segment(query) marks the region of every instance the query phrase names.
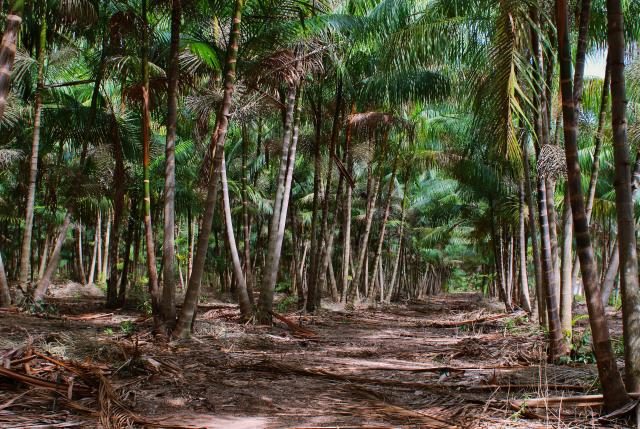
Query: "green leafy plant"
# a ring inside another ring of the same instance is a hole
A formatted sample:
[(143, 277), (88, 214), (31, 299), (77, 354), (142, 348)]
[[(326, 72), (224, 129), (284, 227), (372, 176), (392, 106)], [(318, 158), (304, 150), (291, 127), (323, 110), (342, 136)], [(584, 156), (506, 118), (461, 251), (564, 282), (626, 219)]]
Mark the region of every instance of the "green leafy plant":
[(127, 335), (131, 335), (135, 330), (135, 325), (132, 321), (128, 320), (120, 322), (120, 328), (123, 334)]
[(284, 313), (288, 311), (292, 308), (295, 308), (297, 304), (297, 297), (292, 295), (289, 295), (276, 304), (276, 310), (280, 313)]

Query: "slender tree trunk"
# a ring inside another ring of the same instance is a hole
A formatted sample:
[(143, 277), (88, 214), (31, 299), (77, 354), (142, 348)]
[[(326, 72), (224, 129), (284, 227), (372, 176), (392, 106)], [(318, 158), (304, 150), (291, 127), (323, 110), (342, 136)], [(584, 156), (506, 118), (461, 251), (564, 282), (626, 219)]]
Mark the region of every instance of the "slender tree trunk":
[(512, 310), (511, 304), (507, 299), (505, 283), (506, 285), (502, 253), (502, 237), (499, 230), (496, 227), (496, 218), (494, 208), (494, 201), (490, 201), (491, 219), (491, 239), (493, 243), (493, 249), (495, 265), (496, 281), (499, 298), (504, 303), (506, 312), (511, 312)]
[(555, 285), (557, 288), (556, 295), (560, 297), (561, 279), (561, 264), (559, 251), (558, 228), (558, 218), (555, 203), (555, 194), (556, 180), (546, 179), (546, 188), (547, 212), (549, 227), (549, 231), (551, 243), (552, 259), (554, 271)]
[[(610, 90), (610, 83), (611, 75), (607, 58), (607, 62), (601, 95), (601, 99), (597, 130), (595, 138), (595, 145), (589, 185), (587, 195), (586, 210), (587, 220), (589, 224), (591, 220), (593, 205), (594, 204), (600, 164), (600, 156), (604, 135), (604, 127), (606, 120), (607, 107)], [(577, 254), (574, 259), (572, 277), (572, 283), (576, 285), (580, 266)]]
[(615, 281), (618, 275), (619, 263), (620, 262), (618, 248), (618, 239), (616, 236), (611, 245), (611, 251), (609, 255), (608, 261), (602, 283), (601, 293), (603, 306), (607, 305), (615, 284)]
[(9, 286), (7, 281), (5, 268), (3, 262), (1, 252), (0, 254), (0, 307), (7, 307), (11, 305), (11, 298)]
[(400, 229), (398, 243), (398, 248), (394, 264), (391, 278), (389, 286), (389, 291), (385, 302), (391, 302), (392, 298), (394, 297), (396, 280), (403, 247), (404, 229), (405, 218), (406, 212), (406, 204), (408, 191), (407, 188), (408, 183), (408, 179), (406, 179), (403, 188), (403, 199), (401, 205), (401, 210)]
[[(317, 287), (319, 292), (321, 293), (326, 283), (328, 270), (331, 265), (331, 261), (333, 253), (335, 234), (338, 224), (338, 218), (337, 214), (339, 202), (342, 194), (342, 189), (344, 182), (343, 177), (340, 176), (339, 182), (333, 206), (334, 217), (331, 224), (325, 231), (324, 244), (320, 253), (321, 257), (320, 259), (321, 263), (319, 267), (320, 271), (317, 281)], [(320, 308), (320, 304), (316, 303), (316, 308)], [(334, 296), (332, 290), (332, 297)]]
[[(390, 180), (386, 197), (386, 203), (383, 217), (381, 223), (378, 241), (374, 257), (373, 264), (374, 269), (373, 270), (372, 279), (376, 279), (381, 261), (382, 249), (384, 241), (387, 223), (391, 210), (391, 206), (394, 187), (395, 189), (395, 181), (398, 164), (398, 155), (396, 154), (393, 164)], [(374, 286), (369, 298), (371, 305), (375, 302), (377, 291), (374, 283), (372, 282)], [(383, 293), (381, 289), (381, 301), (383, 301)], [(379, 285), (382, 289), (382, 284)]]
[(150, 176), (150, 143), (151, 135), (150, 124), (151, 120), (150, 113), (149, 86), (149, 66), (148, 62), (149, 48), (149, 33), (147, 13), (147, 0), (142, 0), (142, 15), (143, 23), (142, 33), (143, 37), (142, 46), (142, 114), (141, 119), (143, 155), (144, 204), (144, 217), (146, 252), (146, 257), (148, 277), (148, 288), (151, 299), (151, 304), (154, 323), (154, 329), (158, 330), (162, 324), (160, 309), (160, 294), (156, 261), (154, 233), (152, 224), (151, 205)]
[(581, 0), (581, 5), (578, 26), (579, 27), (578, 34), (575, 69), (574, 76), (574, 101), (576, 110), (579, 110), (582, 102), (584, 70), (585, 70), (588, 39), (588, 34), (590, 18), (591, 4), (591, 0)]
[(547, 216), (545, 179), (541, 177), (538, 181), (539, 218), (541, 230), (542, 254), (542, 264), (545, 282), (545, 290), (550, 342), (549, 356), (551, 360), (556, 360), (569, 352), (563, 340), (559, 316), (558, 301), (556, 280), (554, 268), (548, 220)]
[(109, 256), (108, 250), (109, 250), (111, 234), (111, 213), (110, 209), (107, 213), (107, 221), (106, 228), (104, 236), (104, 240), (100, 240), (103, 244), (102, 255), (102, 259), (100, 277), (101, 282), (106, 280), (106, 273), (108, 272)]
[(189, 335), (195, 314), (202, 280), (204, 272), (207, 253), (218, 191), (216, 169), (221, 163), (222, 158), (220, 153), (215, 150), (216, 147), (223, 147), (227, 133), (232, 103), (232, 98), (235, 87), (237, 54), (240, 37), (240, 25), (244, 0), (235, 0), (233, 20), (225, 64), (224, 85), (224, 92), (220, 110), (216, 117), (216, 127), (211, 139), (211, 148), (214, 153), (214, 168), (209, 173), (209, 181), (207, 189), (207, 198), (205, 204), (205, 210), (199, 231), (195, 255), (185, 297), (173, 335), (177, 337), (185, 337)]
[(0, 47), (0, 121), (3, 117), (9, 95), (11, 84), (11, 72), (14, 62), (16, 50), (16, 45), (22, 21), (22, 15), (24, 4), (24, 0), (14, 0), (11, 5), (8, 15), (5, 29)]
[(560, 298), (560, 308), (561, 328), (564, 338), (570, 344), (572, 332), (572, 313), (573, 293), (572, 270), (572, 253), (573, 235), (572, 231), (573, 225), (571, 212), (569, 192), (565, 188), (563, 215), (563, 230), (562, 253), (561, 263), (562, 267), (561, 289)]
[[(341, 298), (344, 303), (347, 298), (347, 292), (349, 288), (349, 267), (352, 262), (351, 257), (351, 224), (352, 200), (353, 188), (349, 182), (346, 189), (346, 197), (344, 201), (343, 214), (343, 260), (341, 278)], [(353, 128), (350, 121), (348, 122), (345, 134), (344, 157), (348, 175), (352, 172), (351, 151), (351, 147), (352, 132)], [(355, 113), (355, 104), (352, 102), (351, 114)]]
[(284, 230), (294, 165), (299, 126), (298, 124), (301, 107), (299, 102), (300, 94), (295, 84), (289, 84), (286, 104), (287, 108), (284, 132), (282, 156), (280, 162), (280, 168), (275, 197), (267, 247), (267, 259), (265, 264), (258, 306), (258, 312), (257, 316), (260, 323), (271, 324), (271, 315), (273, 304), (273, 297), (278, 271), (284, 235)]
[(249, 320), (251, 317), (252, 309), (248, 294), (245, 277), (242, 269), (242, 265), (240, 260), (234, 233), (233, 228), (229, 195), (226, 171), (226, 166), (224, 152), (224, 147), (221, 146), (216, 150), (221, 151), (221, 161), (220, 176), (223, 199), (223, 205), (227, 238), (232, 259), (232, 265), (235, 278), (236, 277), (238, 298), (241, 316), (243, 320)]
[(101, 282), (103, 273), (102, 265), (103, 261), (102, 254), (102, 215), (100, 210), (98, 210), (98, 219), (96, 229), (96, 234), (97, 248), (97, 273), (98, 282)]
[(34, 114), (34, 122), (32, 140), (32, 148), (30, 161), (29, 180), (26, 205), (24, 230), (22, 239), (19, 276), (18, 280), (22, 284), (28, 283), (31, 277), (31, 268), (30, 264), (35, 200), (39, 150), (41, 121), (43, 104), (42, 95), (44, 87), (44, 69), (47, 26), (45, 18), (41, 20), (38, 53), (38, 80), (36, 92)]
[(33, 293), (33, 297), (34, 301), (43, 301), (54, 274), (58, 266), (62, 247), (65, 241), (70, 223), (71, 217), (70, 212), (66, 212), (63, 223), (60, 228), (53, 251), (43, 277), (39, 281)]
[(98, 231), (99, 219), (99, 210), (96, 219), (96, 227), (94, 235), (94, 242), (92, 252), (92, 257), (89, 272), (88, 280), (87, 285), (93, 285), (94, 283), (96, 263), (98, 250), (98, 241), (97, 236), (98, 238), (100, 232)]
[(340, 299), (340, 295), (337, 287), (337, 283), (333, 266), (333, 262), (330, 257), (330, 259), (328, 267), (329, 275), (329, 279), (331, 287), (331, 293), (333, 302), (339, 303)]
[(126, 194), (124, 154), (120, 135), (118, 125), (115, 120), (115, 116), (112, 116), (112, 138), (113, 154), (115, 161), (115, 166), (112, 180), (114, 193), (113, 196), (113, 222), (110, 214), (107, 226), (107, 235), (105, 239), (105, 260), (103, 264), (103, 269), (105, 273), (104, 278), (106, 278), (106, 273), (109, 272), (109, 276), (107, 280), (107, 306), (113, 308), (119, 305), (118, 292), (118, 252), (120, 240), (120, 232), (125, 204), (125, 192)]
[(164, 215), (163, 256), (163, 281), (161, 311), (161, 315), (168, 328), (172, 330), (176, 317), (175, 294), (175, 160), (175, 145), (177, 137), (178, 95), (180, 26), (181, 22), (181, 0), (172, 0), (171, 29), (171, 37), (168, 63), (169, 63), (167, 78), (167, 129), (165, 153)]
[(123, 266), (118, 293), (118, 306), (124, 306), (126, 301), (126, 290), (128, 282), (128, 278), (130, 261), (130, 252), (133, 239), (135, 226), (139, 222), (137, 215), (138, 212), (137, 207), (137, 199), (134, 197), (131, 202), (127, 229), (123, 257)]
[[(318, 210), (320, 198), (320, 185), (321, 165), (322, 167), (320, 146), (322, 126), (322, 103), (321, 94), (319, 91), (317, 103), (311, 103), (314, 108), (314, 129), (315, 133), (314, 146), (314, 172), (312, 214), (311, 225), (311, 248), (310, 267), (307, 273), (308, 283), (306, 306), (307, 311), (314, 311), (316, 303), (316, 294), (320, 294), (316, 289), (319, 258), (320, 254), (317, 249), (322, 246), (317, 243), (323, 239), (318, 232)], [(328, 194), (323, 197), (328, 199)]]
[[(545, 285), (542, 267), (542, 263), (538, 241), (538, 235), (535, 216), (536, 206), (531, 185), (529, 157), (529, 147), (526, 141), (523, 140), (522, 144), (523, 148), (524, 174), (525, 179), (524, 186), (528, 210), (529, 222), (529, 229), (531, 240), (535, 279), (535, 285), (538, 315), (539, 322), (541, 326), (547, 326), (547, 315), (545, 305)], [(538, 113), (535, 123), (537, 135), (541, 135), (542, 123), (540, 115)]]
[(243, 230), (243, 264), (247, 293), (250, 304), (254, 305), (253, 288), (253, 275), (251, 271), (250, 239), (251, 235), (250, 230), (249, 201), (248, 190), (249, 170), (247, 165), (249, 138), (248, 133), (245, 128), (243, 135), (242, 144), (242, 177), (241, 181), (242, 191), (242, 208)]
[(634, 393), (640, 390), (640, 333), (640, 289), (638, 279), (638, 268), (633, 200), (631, 190), (631, 171), (629, 146), (626, 135), (627, 131), (625, 74), (625, 52), (624, 21), (621, 0), (607, 0), (609, 54), (608, 58), (611, 75), (612, 123), (615, 168), (615, 182), (618, 235), (618, 249), (620, 264), (620, 286), (622, 295), (623, 327), (625, 350), (625, 379), (627, 390)]
[(51, 239), (51, 235), (48, 229), (47, 229), (45, 241), (39, 263), (38, 276), (37, 278), (39, 279), (43, 277), (45, 271), (48, 258)]
[(521, 182), (520, 187), (520, 199), (519, 222), (519, 239), (520, 261), (521, 284), (520, 287), (520, 300), (525, 311), (531, 313), (532, 309), (530, 301), (527, 268), (527, 242), (525, 222), (525, 209), (526, 205), (525, 200), (525, 196), (524, 183)]
[(578, 159), (577, 126), (571, 77), (571, 55), (567, 7), (567, 0), (556, 0), (556, 6), (561, 88), (563, 112), (565, 147), (569, 189), (575, 234), (586, 298), (599, 376), (603, 391), (606, 410), (613, 411), (628, 403), (629, 399), (618, 371), (609, 336), (607, 322), (601, 298), (600, 288), (597, 282), (596, 270), (581, 186), (580, 168)]
[(191, 207), (189, 207), (187, 211), (187, 223), (188, 221), (187, 230), (187, 243), (188, 247), (187, 266), (187, 273), (186, 278), (188, 283), (190, 276), (191, 278), (192, 267), (194, 248), (194, 243), (193, 236), (194, 238), (193, 223)]
[(82, 235), (82, 226), (81, 221), (78, 221), (77, 230), (77, 253), (78, 265), (81, 283), (84, 285), (87, 283), (86, 278), (83, 262)]
[[(347, 299), (349, 303), (353, 303), (355, 296), (359, 290), (361, 279), (363, 276), (363, 271), (366, 271), (367, 255), (368, 246), (371, 229), (380, 182), (380, 178), (374, 178), (374, 183), (373, 188), (368, 196), (367, 210), (365, 222), (365, 228), (361, 240), (358, 256), (356, 268), (352, 282), (348, 288)], [(364, 273), (365, 280), (368, 281), (367, 277), (368, 273)]]
[[(315, 289), (315, 294), (312, 299), (307, 299), (307, 310), (311, 311), (320, 306), (320, 301), (325, 280), (326, 280), (326, 268), (322, 256), (323, 250), (326, 254), (327, 241), (327, 233), (332, 176), (334, 162), (333, 158), (335, 151), (339, 133), (340, 125), (340, 118), (342, 107), (342, 80), (338, 77), (333, 121), (329, 149), (325, 188), (322, 209), (322, 216), (319, 240), (320, 245), (317, 249), (313, 249), (316, 253), (316, 261), (320, 260), (323, 265), (319, 267), (319, 272), (315, 273), (315, 280), (317, 283)], [(318, 277), (322, 278), (320, 281)]]

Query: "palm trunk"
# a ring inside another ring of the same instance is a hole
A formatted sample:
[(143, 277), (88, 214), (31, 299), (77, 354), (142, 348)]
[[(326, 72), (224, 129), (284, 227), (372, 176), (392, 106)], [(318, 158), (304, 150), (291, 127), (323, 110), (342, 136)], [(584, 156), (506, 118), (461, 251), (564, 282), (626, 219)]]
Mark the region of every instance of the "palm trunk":
[[(391, 210), (391, 205), (395, 184), (395, 180), (398, 163), (398, 155), (396, 154), (393, 164), (389, 185), (386, 197), (386, 204), (384, 214), (382, 219), (376, 251), (373, 262), (373, 270), (372, 279), (375, 280), (378, 275), (379, 267), (381, 261), (382, 249), (384, 241), (387, 223)], [(374, 304), (377, 293), (377, 290), (373, 281), (373, 288), (370, 294), (369, 299), (370, 303)], [(381, 302), (384, 298), (382, 290), (381, 289)], [(382, 284), (380, 284), (380, 288), (382, 289)]]
[(542, 257), (542, 265), (545, 283), (545, 291), (550, 343), (549, 356), (551, 360), (555, 360), (564, 355), (567, 354), (568, 350), (563, 340), (560, 322), (558, 304), (557, 288), (553, 259), (548, 219), (547, 216), (545, 178), (538, 178), (539, 219), (541, 231)]
[(107, 235), (105, 241), (105, 260), (103, 263), (103, 269), (105, 273), (109, 272), (109, 276), (107, 280), (107, 306), (113, 308), (119, 305), (118, 292), (118, 252), (120, 240), (120, 232), (125, 204), (125, 196), (126, 190), (125, 175), (124, 154), (119, 129), (114, 116), (112, 116), (112, 138), (113, 154), (115, 161), (115, 166), (112, 180), (114, 192), (113, 197), (113, 222), (110, 214), (107, 225)]
[(107, 219), (106, 228), (104, 236), (104, 240), (101, 240), (103, 247), (101, 251), (102, 256), (101, 269), (99, 277), (100, 282), (106, 281), (106, 274), (108, 270), (109, 258), (109, 251), (111, 232), (111, 213), (110, 209), (107, 213)]
[(250, 243), (250, 225), (249, 206), (248, 187), (249, 171), (247, 163), (248, 153), (248, 147), (249, 143), (248, 134), (246, 130), (243, 134), (242, 149), (242, 177), (241, 181), (242, 191), (242, 208), (243, 230), (243, 253), (244, 273), (248, 297), (250, 304), (254, 304), (251, 266)]
[(5, 29), (0, 47), (0, 121), (3, 117), (11, 85), (11, 72), (14, 62), (16, 50), (16, 44), (22, 21), (22, 15), (24, 4), (24, 0), (14, 0), (7, 16), (7, 20)]
[(122, 274), (120, 280), (118, 294), (118, 306), (124, 306), (126, 301), (126, 290), (128, 282), (128, 278), (130, 261), (130, 254), (134, 233), (135, 226), (138, 222), (137, 213), (137, 200), (135, 197), (131, 202), (127, 229), (123, 257), (123, 263)]
[(43, 277), (45, 271), (48, 258), (51, 239), (51, 235), (47, 228), (45, 242), (43, 248), (40, 258), (39, 265), (38, 274), (37, 278), (39, 279)]
[(32, 141), (32, 148), (30, 162), (29, 179), (25, 215), (25, 222), (21, 248), (20, 259), (19, 282), (25, 285), (29, 280), (31, 276), (30, 270), (31, 247), (34, 213), (36, 186), (38, 170), (38, 163), (42, 109), (43, 105), (42, 95), (44, 84), (44, 69), (46, 38), (47, 27), (45, 19), (42, 19), (38, 51), (38, 82), (36, 92), (34, 115), (34, 123)]
[(101, 212), (102, 211), (98, 210), (98, 219), (96, 229), (96, 233), (95, 238), (97, 242), (97, 276), (98, 282), (101, 282), (103, 273), (102, 266), (103, 259), (102, 256), (102, 217)]
[[(346, 189), (346, 197), (344, 201), (343, 214), (343, 260), (341, 278), (341, 298), (343, 302), (346, 300), (349, 287), (349, 267), (352, 262), (351, 257), (351, 223), (352, 199), (353, 189), (349, 182)], [(349, 120), (345, 134), (344, 157), (347, 173), (351, 174), (351, 143), (353, 127)], [(351, 114), (355, 113), (355, 103), (352, 103)]]
[(499, 298), (504, 303), (506, 312), (511, 312), (512, 310), (511, 304), (507, 298), (505, 284), (505, 276), (502, 252), (503, 243), (502, 236), (496, 225), (496, 218), (494, 208), (494, 201), (490, 201), (491, 221), (491, 238), (493, 245), (494, 260), (495, 264), (496, 281)]
[(63, 224), (61, 226), (56, 241), (55, 245), (44, 274), (38, 283), (33, 293), (33, 297), (34, 301), (41, 301), (44, 299), (52, 278), (58, 266), (62, 247), (65, 241), (70, 223), (71, 217), (70, 212), (67, 212), (64, 218)]
[(9, 286), (7, 281), (5, 269), (2, 258), (2, 256), (0, 253), (0, 307), (7, 307), (11, 305), (11, 298)]
[(323, 195), (322, 218), (319, 239), (320, 246), (315, 249), (311, 249), (316, 252), (316, 261), (320, 261), (321, 265), (318, 268), (319, 271), (315, 273), (315, 278), (316, 284), (313, 299), (308, 299), (307, 304), (307, 310), (312, 311), (320, 306), (320, 301), (325, 280), (326, 280), (326, 266), (322, 256), (323, 252), (326, 254), (327, 241), (327, 233), (329, 209), (333, 167), (334, 162), (333, 160), (340, 127), (340, 115), (342, 108), (342, 80), (338, 77), (333, 121), (329, 149), (325, 188)]
[(612, 242), (606, 270), (603, 278), (601, 290), (602, 298), (602, 302), (605, 307), (608, 303), (611, 293), (613, 290), (618, 273), (620, 258), (619, 260), (618, 243), (618, 238), (616, 237)]
[[(316, 289), (319, 258), (320, 253), (317, 251), (319, 247), (318, 243), (322, 238), (318, 232), (318, 210), (320, 194), (321, 156), (320, 146), (321, 144), (322, 119), (322, 111), (321, 113), (322, 103), (321, 95), (320, 93), (317, 103), (312, 103), (314, 110), (314, 126), (315, 130), (314, 149), (314, 172), (312, 214), (311, 225), (311, 248), (310, 267), (307, 273), (308, 282), (306, 306), (308, 311), (315, 311), (317, 289)], [(326, 194), (324, 198), (329, 198)]]
[(194, 237), (192, 214), (191, 207), (189, 207), (187, 213), (187, 220), (188, 224), (187, 229), (187, 242), (188, 248), (187, 265), (187, 269), (186, 278), (188, 282), (191, 275), (194, 249), (194, 244), (193, 235)]
[(285, 223), (294, 165), (299, 126), (298, 122), (301, 108), (299, 100), (300, 94), (295, 84), (290, 84), (287, 96), (287, 109), (284, 130), (283, 147), (278, 180), (272, 218), (269, 230), (269, 235), (267, 247), (267, 253), (258, 306), (258, 319), (260, 323), (271, 324), (272, 318), (273, 296), (279, 267)]
[[(334, 204), (333, 207), (334, 217), (331, 224), (325, 232), (324, 243), (321, 252), (321, 258), (320, 271), (317, 285), (320, 294), (326, 284), (327, 274), (333, 270), (331, 261), (334, 247), (335, 231), (337, 230), (338, 222), (337, 210), (338, 210), (339, 201), (342, 195), (342, 190), (344, 182), (343, 176), (341, 174), (339, 181)], [(332, 298), (336, 298), (337, 294), (332, 287)], [(339, 303), (339, 298), (334, 301)], [(321, 307), (317, 303), (316, 308)], [(337, 286), (335, 288), (337, 291)]]
[(394, 295), (395, 291), (395, 287), (401, 256), (403, 245), (404, 231), (404, 227), (406, 212), (406, 204), (408, 191), (407, 190), (408, 179), (406, 179), (403, 188), (403, 199), (401, 205), (401, 210), (400, 229), (398, 243), (398, 248), (393, 268), (391, 279), (389, 285), (389, 291), (385, 302), (389, 303), (392, 299)]
[(572, 230), (573, 224), (572, 220), (569, 193), (565, 188), (563, 216), (563, 235), (561, 264), (562, 268), (560, 303), (561, 330), (566, 341), (570, 343), (572, 332), (572, 309), (573, 293), (572, 270), (572, 249), (573, 237)]
[(89, 272), (87, 284), (89, 285), (93, 285), (94, 284), (97, 255), (98, 245), (97, 234), (97, 230), (96, 228), (96, 232), (94, 235), (94, 242), (92, 251), (92, 255)]
[(556, 181), (554, 180), (546, 179), (546, 194), (547, 212), (549, 227), (549, 232), (551, 243), (552, 260), (554, 272), (556, 290), (556, 296), (560, 297), (561, 279), (561, 268), (558, 241), (559, 243), (557, 230), (558, 224), (558, 218), (555, 203), (555, 193)]
[[(547, 315), (545, 307), (545, 287), (542, 267), (542, 263), (538, 241), (538, 237), (535, 214), (536, 210), (536, 206), (531, 185), (529, 158), (529, 147), (526, 141), (523, 141), (524, 181), (524, 188), (526, 195), (526, 200), (528, 209), (529, 223), (529, 234), (531, 238), (535, 279), (535, 285), (537, 305), (539, 323), (542, 327), (547, 325)], [(536, 134), (541, 135), (542, 125), (540, 115), (537, 115), (536, 122)]]
[(167, 129), (165, 153), (164, 215), (163, 260), (163, 281), (161, 311), (162, 318), (171, 330), (176, 318), (175, 295), (175, 162), (175, 151), (178, 102), (179, 52), (181, 13), (181, 0), (172, 0), (171, 35), (167, 81)]
[(525, 201), (525, 194), (524, 185), (521, 181), (520, 188), (520, 199), (519, 222), (519, 239), (521, 284), (520, 285), (520, 300), (522, 305), (526, 312), (531, 313), (532, 309), (530, 300), (527, 269), (527, 242), (524, 211), (526, 206)]
[(83, 262), (82, 229), (82, 225), (80, 220), (77, 226), (77, 252), (78, 264), (80, 276), (81, 283), (84, 285), (87, 283), (86, 278)]
[(143, 26), (142, 33), (143, 37), (142, 46), (142, 111), (141, 119), (143, 155), (144, 204), (144, 217), (146, 252), (146, 257), (148, 276), (148, 288), (151, 299), (151, 304), (154, 323), (154, 329), (159, 329), (162, 324), (160, 310), (160, 294), (156, 261), (155, 244), (151, 213), (150, 170), (150, 142), (151, 136), (150, 124), (151, 120), (150, 113), (149, 86), (149, 66), (148, 62), (149, 48), (149, 33), (147, 13), (147, 0), (142, 0), (142, 12)]
[(232, 103), (232, 98), (235, 87), (237, 53), (240, 37), (240, 25), (244, 0), (235, 0), (233, 21), (227, 53), (224, 78), (224, 92), (220, 110), (216, 117), (216, 127), (211, 139), (211, 148), (214, 153), (214, 167), (209, 173), (209, 181), (207, 189), (207, 198), (205, 204), (205, 211), (201, 222), (194, 259), (185, 297), (173, 335), (177, 337), (185, 337), (189, 335), (197, 306), (206, 259), (218, 191), (217, 182), (216, 168), (221, 162), (221, 154), (215, 151), (215, 147), (223, 147), (227, 134)]
[(564, 127), (564, 135), (569, 189), (576, 241), (585, 291), (593, 341), (600, 381), (602, 386), (606, 410), (613, 411), (625, 405), (629, 400), (617, 367), (610, 340), (608, 327), (597, 279), (595, 262), (581, 186), (580, 168), (578, 158), (577, 133), (577, 121), (574, 103), (571, 75), (571, 55), (567, 7), (567, 0), (556, 0), (556, 11), (558, 38), (558, 47)]
[(624, 21), (621, 0), (607, 0), (609, 55), (608, 61), (611, 75), (612, 123), (615, 169), (615, 182), (618, 235), (618, 250), (620, 262), (620, 286), (622, 295), (623, 329), (625, 348), (625, 380), (627, 391), (635, 392), (640, 389), (640, 341), (637, 340), (640, 335), (640, 289), (638, 279), (638, 268), (633, 200), (631, 190), (631, 176), (629, 146), (626, 136), (627, 131), (626, 108), (626, 94), (624, 68), (625, 54)]
[[(604, 129), (607, 113), (607, 106), (610, 89), (610, 82), (611, 76), (607, 58), (607, 62), (601, 96), (600, 110), (596, 135), (594, 153), (589, 185), (587, 195), (586, 210), (587, 220), (590, 224), (593, 206), (595, 199), (596, 187), (598, 179), (600, 163), (600, 156), (604, 135)], [(580, 268), (578, 256), (576, 255), (574, 259), (572, 277), (572, 282), (575, 286), (577, 279)]]
[(239, 256), (233, 228), (230, 204), (228, 186), (226, 172), (226, 166), (224, 154), (224, 147), (221, 146), (216, 150), (221, 151), (221, 158), (220, 176), (223, 199), (223, 205), (227, 238), (232, 259), (232, 265), (235, 278), (236, 277), (238, 298), (241, 316), (245, 321), (250, 319), (252, 311), (247, 289), (246, 280), (242, 269), (242, 265)]
[[(380, 182), (380, 178), (374, 178), (374, 183), (373, 188), (368, 196), (367, 212), (365, 222), (365, 228), (361, 240), (357, 262), (356, 269), (353, 278), (353, 280), (348, 289), (347, 296), (348, 303), (353, 303), (355, 296), (359, 290), (361, 279), (365, 270), (365, 266), (367, 261), (367, 254), (369, 239), (375, 208)], [(367, 274), (364, 274), (365, 280), (367, 280)]]

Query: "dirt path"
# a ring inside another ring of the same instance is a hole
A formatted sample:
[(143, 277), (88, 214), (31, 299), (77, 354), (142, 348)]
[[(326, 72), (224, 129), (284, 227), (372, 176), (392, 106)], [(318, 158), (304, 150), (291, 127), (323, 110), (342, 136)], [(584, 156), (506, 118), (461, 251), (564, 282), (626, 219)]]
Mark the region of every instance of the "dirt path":
[[(542, 337), (523, 315), (502, 316), (498, 306), (488, 304), (472, 293), (430, 298), (427, 302), (352, 312), (325, 311), (318, 316), (286, 316), (303, 329), (292, 330), (280, 321), (274, 328), (238, 324), (235, 306), (218, 305), (200, 314), (193, 339), (168, 343), (153, 342), (146, 330), (148, 322), (135, 321), (138, 314), (94, 314), (90, 320), (46, 319), (18, 314), (2, 314), (0, 321), (0, 353), (24, 341), (28, 332), (35, 346), (61, 358), (111, 363), (110, 381), (129, 409), (165, 427), (182, 426), (217, 428), (467, 428), (604, 427), (608, 422), (594, 420), (588, 409), (565, 410), (559, 417), (557, 407), (546, 409), (519, 408), (516, 400), (544, 396), (585, 395), (595, 384), (594, 366), (546, 366)], [(7, 427), (12, 418), (24, 417), (27, 409), (1, 405), (24, 390), (15, 385), (0, 397), (0, 427)], [(57, 423), (50, 404), (41, 403), (39, 413), (30, 406), (31, 417), (49, 415), (49, 422)], [(75, 412), (80, 427), (91, 427), (88, 419)]]

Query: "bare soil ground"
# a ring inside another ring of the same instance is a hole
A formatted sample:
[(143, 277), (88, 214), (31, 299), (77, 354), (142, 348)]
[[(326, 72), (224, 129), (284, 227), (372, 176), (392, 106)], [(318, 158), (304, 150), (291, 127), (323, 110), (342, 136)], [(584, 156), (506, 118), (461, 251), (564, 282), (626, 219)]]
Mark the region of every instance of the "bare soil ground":
[[(624, 427), (624, 422), (598, 418), (599, 402), (598, 391), (595, 367), (590, 364), (546, 365), (543, 335), (521, 314), (503, 315), (501, 307), (474, 294), (456, 294), (431, 298), (427, 301), (352, 311), (325, 310), (316, 316), (289, 314), (273, 327), (239, 324), (237, 306), (219, 303), (202, 305), (192, 339), (166, 342), (150, 335), (150, 320), (137, 311), (106, 311), (100, 298), (83, 296), (50, 298), (58, 313), (34, 315), (15, 311), (1, 311), (0, 317), (0, 413), (0, 428), (113, 427), (220, 428), (240, 429), (259, 428), (578, 428)], [(552, 398), (541, 402), (534, 398)]]

